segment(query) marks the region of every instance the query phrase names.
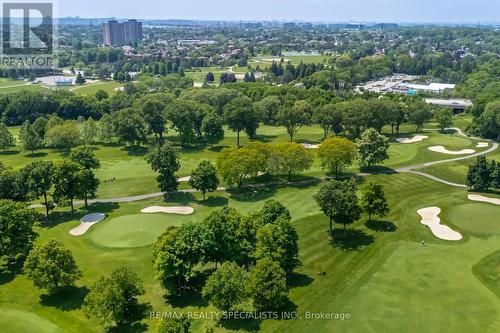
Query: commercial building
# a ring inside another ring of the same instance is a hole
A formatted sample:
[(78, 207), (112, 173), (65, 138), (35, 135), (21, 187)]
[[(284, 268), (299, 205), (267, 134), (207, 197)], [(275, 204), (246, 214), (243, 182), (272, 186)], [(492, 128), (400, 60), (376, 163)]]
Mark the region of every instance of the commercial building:
[(115, 20), (110, 20), (109, 22), (102, 25), (103, 31), (103, 44), (107, 46), (122, 46), (124, 45), (133, 44), (142, 40), (143, 36), (142, 22), (138, 22), (137, 20), (129, 20), (121, 23)]

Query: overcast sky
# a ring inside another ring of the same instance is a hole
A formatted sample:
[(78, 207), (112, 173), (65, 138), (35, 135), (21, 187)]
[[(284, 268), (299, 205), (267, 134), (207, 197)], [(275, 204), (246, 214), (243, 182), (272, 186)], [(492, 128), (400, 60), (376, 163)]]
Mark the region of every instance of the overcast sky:
[(246, 20), (290, 20), (313, 21), (352, 21), (411, 22), (500, 22), (500, 0), (58, 0), (60, 16), (101, 17), (166, 19)]

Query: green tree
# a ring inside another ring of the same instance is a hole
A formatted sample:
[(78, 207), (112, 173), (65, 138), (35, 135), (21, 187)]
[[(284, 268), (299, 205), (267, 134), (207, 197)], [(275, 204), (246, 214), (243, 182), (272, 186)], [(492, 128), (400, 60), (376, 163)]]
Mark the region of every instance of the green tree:
[(425, 102), (421, 101), (410, 103), (408, 117), (411, 123), (416, 126), (416, 131), (419, 132), (423, 127), (425, 123), (429, 122), (432, 118), (432, 113), (428, 106)]
[(231, 262), (226, 262), (209, 277), (202, 291), (202, 295), (214, 306), (218, 309), (224, 311), (229, 311), (233, 310), (247, 298), (245, 287), (247, 279), (247, 275), (246, 271), (235, 263)]
[(330, 173), (334, 174), (336, 179), (339, 179), (340, 175), (345, 169), (353, 164), (357, 154), (357, 148), (355, 144), (347, 139), (338, 137), (334, 137), (325, 140), (319, 147), (317, 153), (321, 161), (322, 167)]
[(177, 190), (178, 182), (176, 176), (177, 171), (180, 169), (179, 157), (179, 153), (171, 143), (167, 141), (160, 146), (154, 147), (152, 148), (146, 157), (146, 161), (151, 167), (152, 171), (159, 173), (157, 177), (157, 181), (162, 192), (165, 192), (168, 197), (168, 192), (173, 192)]
[(487, 161), (485, 156), (478, 156), (476, 162), (469, 166), (466, 181), (467, 186), (471, 189), (478, 191), (486, 191), (491, 185), (493, 180), (492, 175), (492, 171)]
[(292, 142), (288, 142), (284, 143), (279, 143), (274, 145), (269, 160), (269, 169), (272, 173), (280, 175), (286, 175), (289, 182), (292, 180), (292, 176), (299, 174), (304, 171), (311, 168), (313, 161), (312, 154), (302, 145)]
[(86, 81), (84, 77), (83, 77), (81, 73), (77, 73), (79, 74), (77, 76), (75, 82), (77, 85), (82, 85), (86, 83)]
[(179, 318), (161, 318), (158, 324), (157, 333), (190, 333), (191, 321), (187, 316), (183, 316)]
[(93, 117), (89, 117), (81, 126), (81, 134), (82, 142), (86, 145), (90, 145), (95, 143), (98, 135), (98, 127), (96, 123), (92, 118)]
[(261, 209), (259, 213), (261, 217), (262, 221), (262, 225), (274, 223), (278, 218), (282, 217), (286, 219), (287, 221), (291, 221), (291, 216), (289, 211), (283, 204), (278, 201), (270, 199), (272, 200), (267, 200), (264, 204), (263, 208)]
[(15, 144), (15, 140), (14, 137), (5, 124), (1, 123), (0, 124), (0, 149), (4, 151), (5, 151), (10, 147)]
[(280, 264), (281, 268), (288, 272), (290, 272), (297, 267), (300, 262), (298, 257), (299, 253), (298, 242), (298, 235), (292, 224), (287, 220), (286, 216), (282, 215), (273, 223), (262, 226), (257, 232), (256, 237), (257, 243), (255, 256), (257, 259), (268, 258), (275, 261)]
[(217, 163), (217, 170), (224, 180), (231, 186), (235, 184), (240, 188), (250, 179), (257, 176), (260, 172), (264, 171), (266, 164), (266, 159), (263, 154), (256, 150), (247, 148), (235, 149), (228, 148), (221, 151), (221, 153)]
[(258, 118), (256, 113), (253, 108), (251, 100), (247, 97), (238, 97), (234, 99), (224, 107), (224, 118), (227, 123), (230, 130), (237, 133), (237, 147), (240, 147), (240, 132), (245, 131), (249, 137), (253, 137), (258, 126)]
[(19, 140), (23, 149), (29, 151), (33, 154), (35, 150), (37, 150), (43, 146), (42, 140), (33, 128), (29, 121), (26, 121), (22, 126), (19, 133)]
[(434, 112), (434, 119), (438, 124), (440, 130), (443, 131), (447, 128), (452, 126), (453, 124), (453, 112), (452, 110), (448, 108), (443, 108), (445, 109), (439, 109), (435, 111)]
[(269, 258), (258, 260), (250, 274), (249, 283), (249, 293), (253, 299), (254, 306), (259, 310), (273, 310), (278, 309), (284, 305), (287, 299), (286, 273), (280, 266), (279, 264)]
[(105, 142), (110, 143), (115, 135), (114, 126), (112, 117), (108, 114), (104, 114), (101, 118), (99, 122), (98, 131), (98, 138), (101, 142)]
[(53, 170), (54, 164), (50, 161), (35, 161), (24, 167), (24, 171), (26, 174), (26, 179), (29, 195), (32, 199), (36, 199), (43, 196), (47, 220), (49, 217), (49, 213), (53, 205), (48, 202), (48, 196), (49, 192), (52, 187), (53, 183)]
[(80, 180), (80, 174), (83, 168), (77, 163), (67, 160), (62, 160), (54, 162), (53, 178), (52, 179), (54, 187), (53, 196), (55, 202), (60, 205), (70, 204), (72, 214), (74, 212), (74, 199), (78, 196), (80, 189), (79, 190)]
[(97, 192), (100, 182), (95, 175), (94, 171), (90, 169), (84, 169), (82, 168), (77, 174), (78, 181), (78, 185), (76, 194), (76, 198), (85, 200), (84, 201), (85, 208), (88, 208), (88, 199), (95, 198), (97, 194)]
[(81, 133), (75, 121), (65, 121), (63, 124), (54, 126), (49, 128), (46, 133), (45, 137), (46, 145), (49, 147), (61, 149), (66, 149), (78, 146), (81, 141)]
[(26, 256), (31, 249), (34, 241), (37, 237), (37, 233), (33, 229), (37, 219), (36, 211), (28, 207), (27, 204), (17, 202), (10, 200), (0, 200), (0, 259), (8, 263), (12, 263)]
[(74, 285), (75, 281), (81, 277), (82, 275), (70, 250), (66, 248), (62, 242), (55, 240), (49, 240), (45, 243), (34, 247), (28, 255), (24, 264), (24, 270), (28, 279), (32, 281), (37, 288), (46, 290), (51, 294), (63, 289)]
[(217, 264), (236, 259), (238, 249), (237, 236), (236, 238), (237, 229), (242, 217), (235, 209), (224, 207), (224, 208), (212, 211), (203, 221), (200, 226), (200, 234), (203, 244), (203, 262), (207, 263), (212, 261), (217, 268)]
[(473, 127), (475, 131), (480, 135), (487, 138), (495, 139), (500, 142), (500, 101), (495, 101), (487, 104), (484, 111), (480, 116), (475, 118), (473, 123)]
[(389, 206), (384, 194), (383, 186), (375, 183), (370, 183), (364, 190), (361, 198), (360, 205), (362, 209), (369, 217), (369, 221), (371, 221), (372, 216), (375, 215), (382, 217), (386, 217), (390, 210)]
[(35, 131), (42, 140), (44, 140), (48, 122), (48, 119), (44, 117), (38, 117), (34, 122), (32, 126)]
[(189, 281), (195, 276), (194, 266), (198, 264), (203, 256), (203, 250), (199, 226), (192, 223), (186, 223), (178, 227), (169, 227), (158, 239), (154, 247), (153, 256), (153, 269), (155, 274), (155, 278), (160, 281), (162, 286), (167, 290), (170, 295), (176, 295), (180, 296), (187, 290)]
[(370, 128), (365, 131), (362, 135), (360, 139), (356, 140), (356, 144), (358, 148), (359, 159), (361, 167), (370, 167), (374, 165), (382, 162), (389, 158), (388, 152), (389, 146), (389, 139), (383, 135), (378, 133), (375, 129)]
[(315, 200), (323, 212), (330, 220), (330, 225), (329, 234), (332, 238), (332, 222), (344, 225), (344, 229), (346, 230), (348, 224), (351, 224), (360, 219), (362, 211), (358, 202), (359, 200), (356, 193), (357, 191), (357, 187), (354, 181), (330, 181), (323, 187), (320, 190), (314, 197)]
[(334, 104), (328, 104), (321, 107), (316, 108), (314, 112), (313, 111), (312, 121), (317, 124), (322, 128), (324, 133), (323, 138), (326, 139), (331, 131), (338, 133), (342, 131), (342, 124), (343, 116), (341, 110)]
[(98, 170), (101, 166), (100, 161), (96, 157), (94, 152), (91, 148), (85, 147), (80, 147), (73, 150), (70, 154), (70, 160), (80, 165), (85, 169), (90, 170)]
[(142, 116), (148, 127), (150, 133), (154, 134), (157, 143), (161, 143), (163, 140), (163, 136), (166, 130), (166, 105), (164, 101), (156, 94), (143, 97), (140, 102), (140, 108)]
[(146, 124), (141, 115), (136, 109), (131, 108), (127, 108), (119, 111), (114, 112), (112, 115), (114, 132), (120, 142), (129, 144), (132, 147), (139, 145), (147, 141), (147, 128)]
[(122, 267), (113, 271), (109, 277), (101, 277), (90, 287), (90, 291), (85, 298), (82, 309), (86, 316), (96, 318), (102, 320), (105, 325), (118, 325), (128, 322), (136, 317), (142, 309), (137, 298), (145, 293), (142, 283), (137, 274), (126, 268)]
[(109, 94), (105, 91), (101, 89), (95, 93), (95, 98), (99, 101), (105, 100), (109, 98)]
[(279, 111), (281, 106), (281, 102), (278, 96), (267, 96), (258, 102), (254, 103), (254, 107), (262, 122), (263, 122), (267, 125), (272, 125), (276, 123), (276, 117)]
[(210, 112), (204, 119), (202, 125), (202, 130), (204, 138), (208, 142), (212, 145), (218, 142), (224, 138), (223, 119), (214, 112)]
[(298, 101), (291, 107), (286, 105), (281, 107), (277, 115), (277, 123), (280, 125), (285, 127), (290, 137), (290, 141), (293, 142), (293, 138), (298, 132), (302, 126), (311, 125), (311, 108), (308, 102), (304, 101)]
[(202, 161), (196, 169), (192, 171), (189, 183), (193, 188), (201, 192), (204, 200), (206, 200), (206, 192), (213, 192), (217, 189), (219, 185), (219, 181), (215, 167), (208, 161)]

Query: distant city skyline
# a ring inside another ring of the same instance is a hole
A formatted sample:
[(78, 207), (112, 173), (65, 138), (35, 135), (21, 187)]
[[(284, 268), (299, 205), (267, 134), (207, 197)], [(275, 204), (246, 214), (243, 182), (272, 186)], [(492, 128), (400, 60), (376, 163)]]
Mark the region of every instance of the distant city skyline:
[(125, 0), (58, 0), (59, 17), (77, 16), (87, 18), (115, 17), (119, 18), (164, 19), (249, 21), (254, 20), (259, 21), (268, 20), (291, 21), (330, 22), (364, 22), (427, 23), (464, 23), (487, 22), (500, 22), (500, 0), (352, 0), (348, 1), (342, 0), (254, 0), (250, 1), (220, 0), (185, 0), (179, 1), (143, 0), (139, 1)]

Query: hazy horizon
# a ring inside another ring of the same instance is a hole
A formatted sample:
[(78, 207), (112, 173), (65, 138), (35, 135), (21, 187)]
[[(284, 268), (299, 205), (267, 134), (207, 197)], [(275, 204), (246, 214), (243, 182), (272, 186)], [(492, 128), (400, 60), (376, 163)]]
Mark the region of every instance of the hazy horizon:
[(266, 0), (243, 1), (236, 4), (230, 0), (216, 0), (208, 2), (203, 0), (164, 1), (156, 0), (127, 1), (113, 0), (104, 1), (100, 0), (58, 0), (58, 17), (102, 18), (111, 17), (122, 18), (157, 19), (161, 20), (176, 19), (180, 20), (271, 21), (348, 22), (384, 22), (407, 23), (456, 23), (499, 22), (500, 0), (409, 0), (405, 1), (397, 0), (353, 0), (348, 2), (337, 0), (310, 0), (306, 2), (297, 0), (274, 0), (272, 3)]

